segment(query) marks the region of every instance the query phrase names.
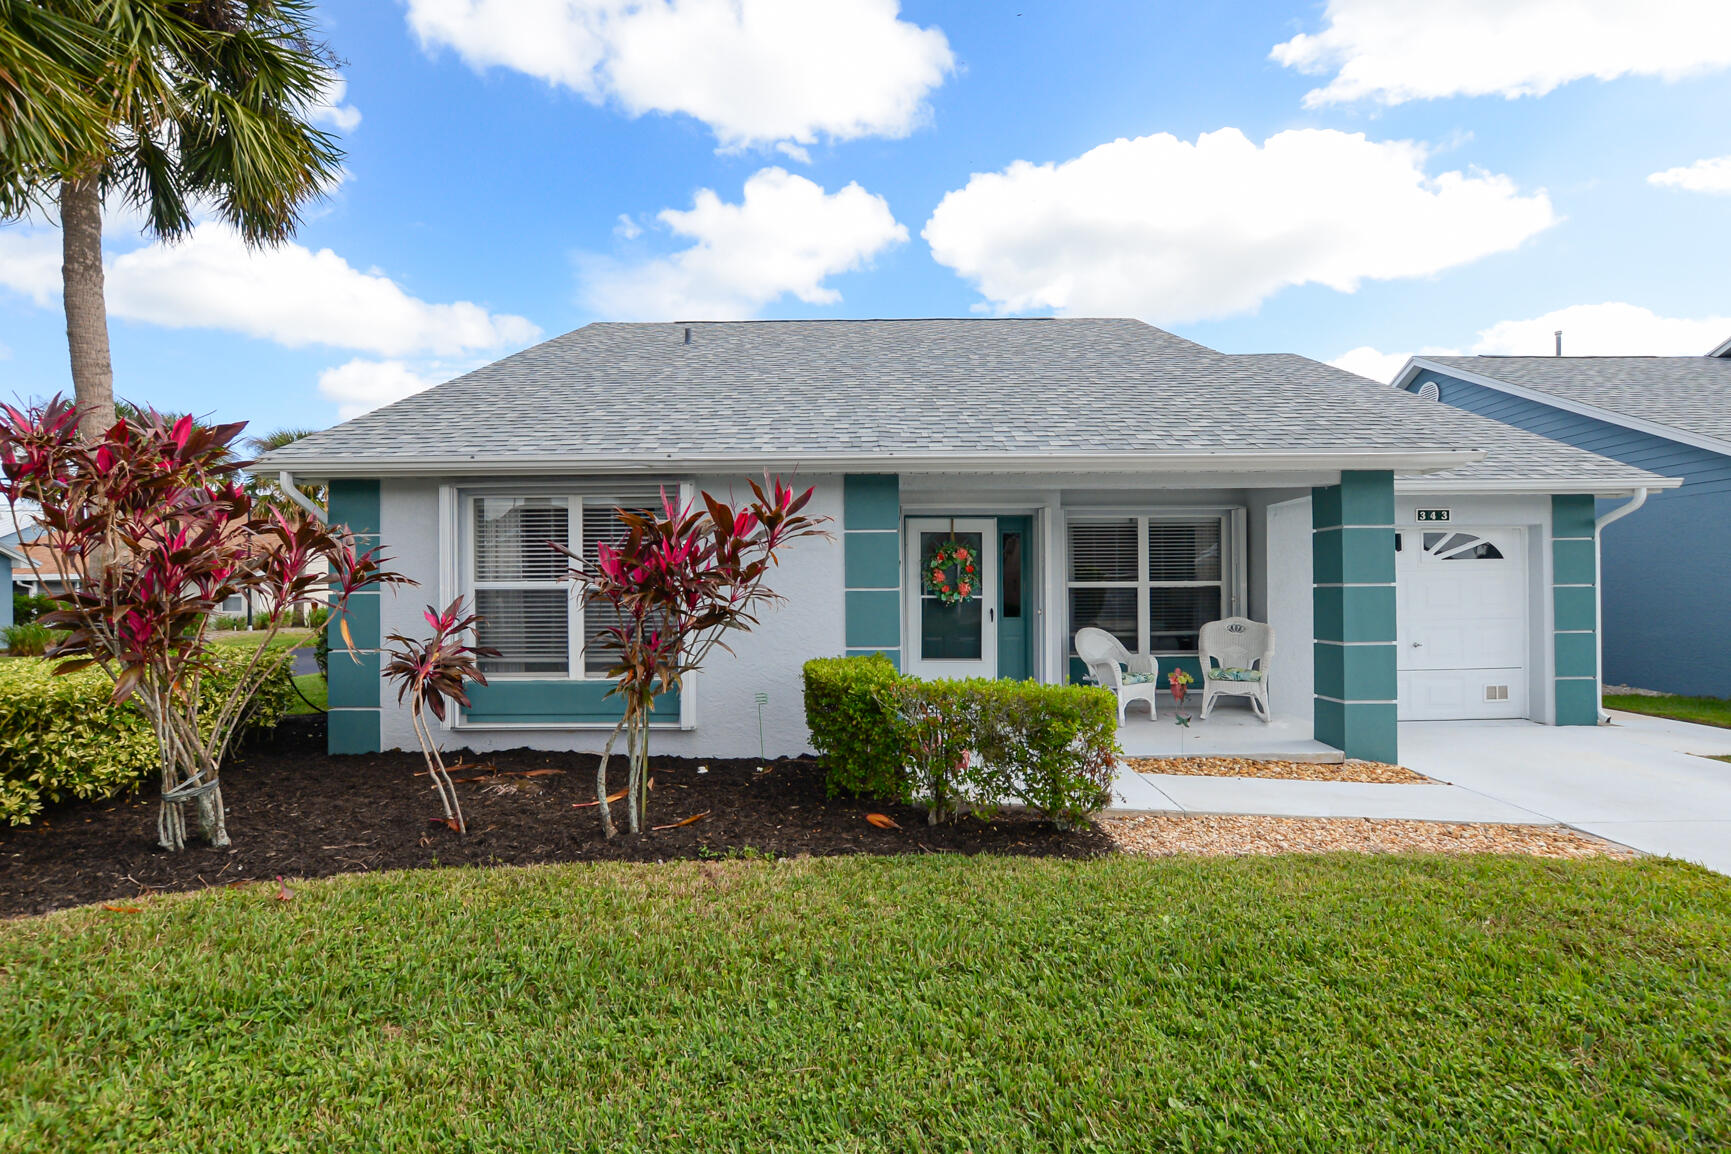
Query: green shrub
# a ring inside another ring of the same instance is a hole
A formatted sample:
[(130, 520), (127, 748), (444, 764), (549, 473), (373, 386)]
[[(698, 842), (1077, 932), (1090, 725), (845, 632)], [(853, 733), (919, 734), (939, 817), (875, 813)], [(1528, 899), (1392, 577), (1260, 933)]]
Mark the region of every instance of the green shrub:
[(54, 598), (45, 595), (24, 593), (15, 591), (13, 597), (14, 623), (19, 625), (28, 624), (35, 621), (42, 615), (55, 609), (58, 605)]
[(819, 659), (805, 665), (807, 719), (832, 792), (847, 791), (890, 800), (921, 799), (934, 822), (966, 808), (988, 812), (1003, 804), (1021, 804), (1065, 826), (1078, 824), (1107, 805), (1117, 757), (1115, 698), (1108, 690), (1082, 686), (1054, 686), (990, 679), (924, 681), (898, 675), (886, 657)]
[(25, 623), (12, 625), (0, 631), (7, 652), (13, 656), (40, 657), (53, 640), (54, 632), (38, 622), (32, 621)]
[(328, 679), (329, 674), (330, 628), (330, 615), (327, 609), (315, 609), (312, 615), (318, 619), (312, 622), (315, 633), (314, 650), (316, 663), (320, 674)]
[(805, 715), (814, 745), (825, 767), (827, 788), (832, 796), (842, 793), (906, 802), (911, 796), (912, 782), (904, 770), (907, 740), (891, 703), (881, 693), (901, 680), (892, 662), (881, 653), (863, 657), (813, 659), (803, 666)]
[[(146, 718), (130, 703), (117, 707), (111, 703), (112, 681), (97, 668), (63, 676), (54, 676), (52, 660), (0, 661), (0, 819), (12, 825), (27, 824), (46, 802), (107, 797), (137, 786), (159, 768), (157, 745)], [(276, 726), (296, 697), (286, 663), (263, 684), (253, 701), (241, 732)], [(213, 711), (239, 675), (252, 651), (247, 647), (215, 653), (215, 666), (203, 682), (204, 708)]]

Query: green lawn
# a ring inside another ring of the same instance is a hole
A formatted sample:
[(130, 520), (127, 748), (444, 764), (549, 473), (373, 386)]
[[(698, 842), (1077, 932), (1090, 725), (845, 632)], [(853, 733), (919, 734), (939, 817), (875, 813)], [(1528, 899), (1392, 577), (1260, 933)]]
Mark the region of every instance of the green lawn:
[(1619, 695), (1604, 695), (1603, 702), (1605, 708), (1638, 713), (1727, 728), (1731, 728), (1731, 699), (1666, 695)]
[[(208, 635), (214, 645), (257, 645), (264, 635), (263, 631), (243, 630), (213, 630)], [(284, 646), (295, 647), (312, 644), (313, 631), (305, 628), (285, 628), (272, 641), (273, 650)]]
[(328, 705), (328, 687), (324, 674), (315, 673), (300, 675), (293, 678), (302, 696), (294, 699), (288, 711), (289, 715), (313, 714), (326, 709)]
[(1731, 1146), (1731, 881), (1679, 863), (1382, 857), (1056, 861), (926, 856), (625, 866), (611, 864), (349, 876), (293, 886), (292, 901), (265, 885), (140, 901), (141, 913), (87, 909), (0, 925), (0, 1150), (820, 1150), (1698, 1150)]

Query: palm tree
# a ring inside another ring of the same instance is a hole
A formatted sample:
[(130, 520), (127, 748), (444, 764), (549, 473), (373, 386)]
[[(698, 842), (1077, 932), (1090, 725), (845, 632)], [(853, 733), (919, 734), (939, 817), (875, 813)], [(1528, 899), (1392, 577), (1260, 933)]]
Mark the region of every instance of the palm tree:
[[(34, 53), (12, 53), (27, 69), (23, 83), (7, 89), (5, 56), (0, 54), (0, 135), (33, 142), (30, 148), (0, 149), (0, 215), (14, 217), (57, 202), (63, 234), (63, 288), (73, 382), (84, 436), (94, 438), (114, 423), (114, 404), (102, 265), (102, 214), (105, 198), (114, 198), (143, 214), (148, 235), (170, 241), (187, 235), (202, 210), (231, 225), (251, 245), (277, 245), (294, 233), (301, 207), (335, 183), (343, 156), (334, 139), (311, 125), (307, 116), (333, 83), (333, 59), (316, 36), (308, 0), (0, 0), (0, 17), (31, 32), (20, 40)], [(96, 103), (93, 133), (88, 109), (65, 92), (68, 73)]]

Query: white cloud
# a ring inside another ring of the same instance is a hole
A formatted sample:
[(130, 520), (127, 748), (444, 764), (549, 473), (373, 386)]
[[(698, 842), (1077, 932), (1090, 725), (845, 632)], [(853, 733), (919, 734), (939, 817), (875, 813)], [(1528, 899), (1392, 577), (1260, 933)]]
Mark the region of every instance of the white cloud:
[(832, 194), (805, 178), (771, 166), (747, 179), (740, 204), (725, 203), (709, 188), (698, 191), (691, 210), (664, 209), (657, 217), (673, 234), (693, 240), (693, 245), (669, 256), (636, 263), (593, 257), (581, 258), (585, 304), (601, 315), (624, 319), (733, 319), (750, 316), (763, 306), (788, 293), (810, 304), (834, 304), (842, 297), (824, 283), (828, 277), (861, 267), (882, 250), (907, 240), (907, 229), (895, 220), (885, 200), (852, 183)]
[(308, 116), (313, 124), (334, 129), (341, 132), (351, 132), (360, 124), (362, 117), (360, 111), (353, 105), (343, 103), (347, 88), (347, 80), (336, 76), (327, 88), (321, 100), (309, 110)]
[(480, 305), (465, 300), (441, 305), (417, 299), (382, 273), (357, 270), (330, 249), (313, 250), (295, 243), (250, 251), (233, 231), (216, 223), (199, 224), (185, 240), (172, 245), (154, 244), (115, 257), (108, 270), (108, 304), (112, 316), (173, 328), (216, 328), (292, 346), (323, 344), (389, 356), (420, 354), (447, 355), (524, 343), (534, 339), (540, 331), (523, 317), (491, 313)]
[(1731, 155), (1700, 160), (1691, 165), (1675, 167), (1648, 175), (1648, 182), (1657, 186), (1677, 188), (1694, 192), (1731, 195)]
[(14, 227), (0, 230), (0, 287), (27, 297), (39, 307), (48, 307), (62, 291), (62, 246), (59, 231), (44, 228)]
[[(412, 296), (382, 272), (357, 270), (332, 251), (288, 243), (273, 249), (249, 250), (232, 230), (218, 223), (202, 223), (178, 244), (154, 243), (114, 255), (106, 263), (106, 300), (110, 317), (174, 328), (208, 328), (235, 332), (292, 347), (321, 344), (389, 356), (423, 355), (446, 356), (528, 343), (540, 330), (524, 317), (493, 313), (473, 302), (431, 303)], [(61, 242), (58, 230), (36, 227), (0, 229), (0, 287), (20, 293), (44, 308), (56, 302), (61, 289)]]
[(1473, 353), (1516, 355), (1548, 355), (1554, 352), (1556, 330), (1562, 329), (1565, 355), (1704, 355), (1731, 336), (1731, 315), (1696, 318), (1664, 317), (1646, 308), (1622, 302), (1609, 302), (1595, 305), (1578, 305), (1556, 310), (1531, 319), (1503, 321), (1480, 332)]
[(340, 419), (347, 420), (424, 390), (458, 374), (437, 365), (414, 367), (400, 360), (375, 361), (357, 358), (322, 372), (317, 386), (321, 395), (337, 404)]
[(425, 47), (450, 46), (475, 70), (501, 65), (574, 91), (596, 104), (614, 98), (632, 116), (650, 112), (685, 113), (709, 125), (724, 147), (813, 142), (822, 134), (834, 139), (907, 135), (925, 116), (925, 99), (956, 65), (944, 33), (900, 20), (895, 0), (408, 0), (408, 22)]
[(627, 214), (622, 213), (617, 216), (617, 222), (613, 231), (615, 236), (627, 241), (635, 239), (644, 233), (642, 227)]
[(922, 231), (938, 261), (974, 282), (993, 308), (1003, 312), (1049, 309), (1068, 315), (1130, 314), (1161, 323), (1178, 323), (1248, 311), (1284, 287), (1314, 283), (1350, 293), (1364, 280), (1424, 276), (1513, 248), (1558, 220), (1544, 191), (1523, 196), (1506, 176), (1454, 171), (1428, 176), (1424, 146), (1409, 142), (1379, 142), (1331, 129), (1280, 132), (1259, 147), (1233, 127), (1187, 142), (1162, 134), (1104, 144), (1062, 164), (1017, 162), (1002, 172), (974, 175), (966, 186), (945, 196)]
[(1731, 67), (1731, 5), (1719, 0), (1433, 0), (1423, 3), (1391, 3), (1387, 0), (1328, 0), (1323, 31), (1300, 35), (1271, 49), (1271, 59), (1302, 72), (1333, 76), (1326, 85), (1306, 94), (1305, 106), (1314, 107), (1370, 99), (1386, 104), (1459, 96), (1541, 96), (1570, 81), (1590, 77), (1606, 80), (1632, 75), (1674, 78)]
[(1360, 346), (1332, 359), (1328, 363), (1339, 368), (1382, 383), (1390, 383), (1396, 374), (1409, 358), (1409, 353), (1384, 353), (1371, 346)]

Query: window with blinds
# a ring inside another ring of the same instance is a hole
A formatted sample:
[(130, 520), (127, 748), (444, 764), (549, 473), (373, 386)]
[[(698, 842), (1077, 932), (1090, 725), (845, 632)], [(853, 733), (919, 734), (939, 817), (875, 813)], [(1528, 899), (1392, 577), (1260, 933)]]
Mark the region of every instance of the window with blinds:
[(1132, 651), (1147, 654), (1195, 653), (1202, 624), (1222, 617), (1226, 602), (1225, 584), (1229, 571), (1223, 559), (1223, 517), (1185, 519), (1137, 516), (1072, 522), (1069, 527), (1068, 589), (1071, 639), (1079, 628), (1104, 628)]
[(567, 676), (570, 669), (572, 594), (565, 577), (569, 563), (552, 545), (570, 547), (571, 499), (564, 497), (507, 497), (479, 496), (472, 500), (472, 584), (476, 611), (483, 618), (476, 631), (478, 645), (499, 650), (498, 656), (480, 658), (479, 665), (486, 674), (545, 674)]
[(490, 676), (605, 677), (616, 655), (598, 641), (603, 630), (616, 622), (606, 605), (582, 606), (578, 585), (566, 579), (571, 562), (551, 545), (579, 550), (587, 562), (597, 561), (599, 542), (622, 540), (627, 531), (618, 514), (621, 508), (648, 510), (658, 507), (659, 495), (647, 489), (609, 496), (496, 496), (479, 494), (467, 497), (468, 554), (465, 573), (476, 611), (483, 619), (476, 631), (478, 644), (499, 650), (499, 656), (480, 659), (481, 670)]

